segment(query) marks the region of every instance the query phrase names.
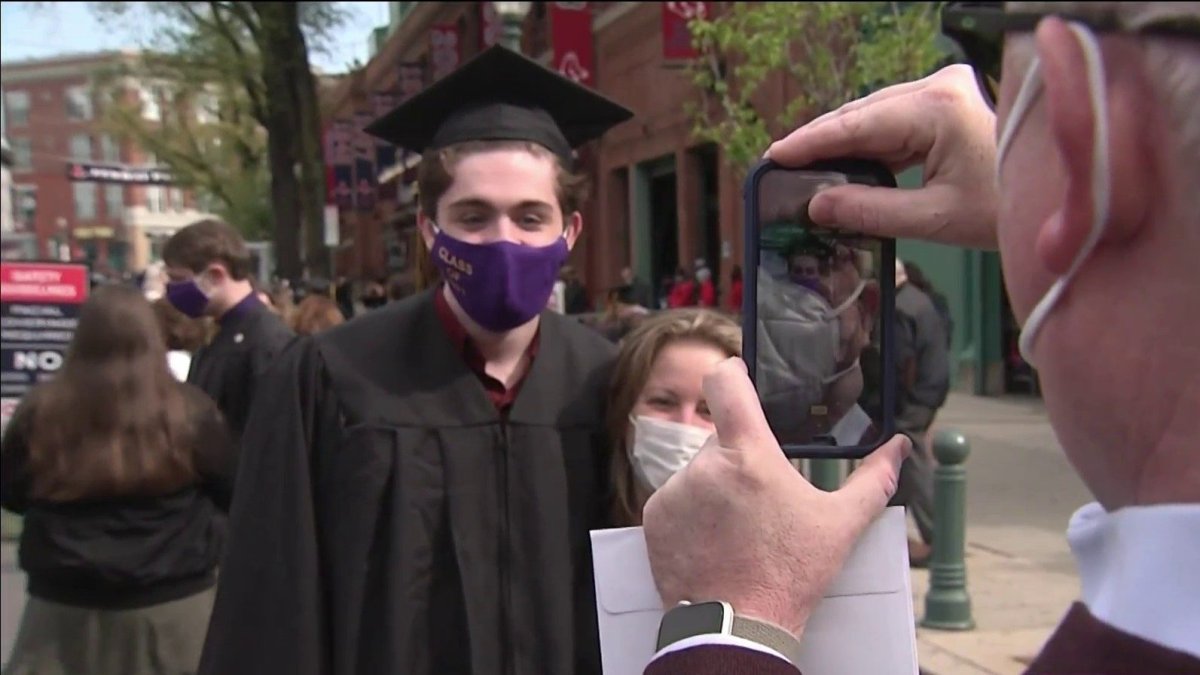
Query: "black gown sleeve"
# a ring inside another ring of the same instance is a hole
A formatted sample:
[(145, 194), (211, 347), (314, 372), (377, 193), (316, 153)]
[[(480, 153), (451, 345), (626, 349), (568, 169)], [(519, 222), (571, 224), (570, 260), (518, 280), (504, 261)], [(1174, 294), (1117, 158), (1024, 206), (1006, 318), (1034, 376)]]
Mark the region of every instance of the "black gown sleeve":
[(33, 415), (32, 406), (27, 398), (18, 406), (4, 431), (3, 437), (0, 441), (0, 506), (14, 513), (23, 514), (28, 506), (30, 479), (28, 470), (29, 442), (30, 427)]
[(329, 675), (330, 651), (324, 576), (319, 554), (312, 459), (317, 437), (337, 424), (337, 409), (329, 392), (318, 350), (308, 338), (292, 343), (265, 375), (241, 440), (241, 454), (231, 512), (226, 554), (219, 573), (219, 586), (199, 671), (200, 675), (259, 675), (265, 673), (287, 673), (293, 675)]
[(196, 434), (194, 460), (201, 490), (208, 495), (219, 509), (226, 512), (230, 510), (237, 466), (237, 443), (226, 421), (215, 404), (197, 389), (191, 394), (194, 425)]

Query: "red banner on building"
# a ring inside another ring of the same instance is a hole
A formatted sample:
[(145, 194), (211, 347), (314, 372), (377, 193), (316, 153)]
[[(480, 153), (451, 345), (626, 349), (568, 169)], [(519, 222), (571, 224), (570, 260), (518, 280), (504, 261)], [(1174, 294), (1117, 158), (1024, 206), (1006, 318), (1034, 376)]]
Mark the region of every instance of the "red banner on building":
[(438, 24), (430, 27), (430, 57), (432, 65), (432, 76), (435, 81), (457, 69), (461, 61), (461, 38), (457, 25), (453, 24)]
[(325, 204), (335, 204), (336, 200), (335, 191), (337, 182), (335, 177), (333, 155), (332, 141), (334, 136), (332, 129), (332, 123), (327, 123), (322, 129), (322, 147), (323, 163), (325, 171), (326, 189)]
[(503, 32), (503, 22), (494, 2), (480, 2), (480, 49), (484, 50), (500, 42)]
[(376, 201), (377, 175), (376, 158), (374, 138), (362, 130), (376, 118), (371, 112), (360, 110), (353, 115), (355, 132), (352, 143), (354, 150), (354, 199), (355, 210), (362, 212), (371, 212), (375, 207)]
[(687, 24), (694, 19), (707, 19), (711, 17), (711, 2), (663, 2), (662, 7), (662, 25), (663, 59), (668, 60), (685, 60), (695, 58), (699, 55), (693, 46), (691, 33)]
[(593, 66), (593, 44), (591, 11), (588, 2), (552, 2), (550, 8), (551, 41), (553, 46), (553, 67), (563, 75), (582, 84), (589, 85), (594, 83)]
[(354, 178), (355, 157), (352, 142), (354, 134), (354, 122), (347, 119), (335, 119), (332, 124), (327, 137), (328, 142), (326, 162), (333, 166), (334, 181), (332, 202), (344, 211), (353, 208), (355, 183)]

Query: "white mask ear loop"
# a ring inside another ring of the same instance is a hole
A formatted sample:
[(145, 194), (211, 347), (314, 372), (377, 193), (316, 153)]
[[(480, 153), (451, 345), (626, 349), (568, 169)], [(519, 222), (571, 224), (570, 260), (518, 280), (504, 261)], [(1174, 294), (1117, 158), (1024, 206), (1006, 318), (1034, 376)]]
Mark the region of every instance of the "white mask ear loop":
[(1040, 58), (1035, 54), (1031, 63), (1009, 114), (1009, 119), (999, 139), (995, 176), (999, 183), (1002, 164), (1015, 134), (1026, 118), (1028, 112), (1041, 89), (1040, 66)]
[(1087, 238), (1066, 273), (1056, 281), (1030, 314), (1020, 335), (1018, 344), (1020, 352), (1025, 361), (1036, 367), (1031, 354), (1033, 342), (1050, 312), (1059, 300), (1065, 290), (1101, 239), (1109, 220), (1111, 182), (1109, 148), (1109, 127), (1106, 88), (1102, 57), (1098, 42), (1088, 29), (1077, 23), (1069, 23), (1068, 26), (1078, 38), (1085, 58), (1094, 123), (1092, 189), (1093, 204), (1092, 225)]

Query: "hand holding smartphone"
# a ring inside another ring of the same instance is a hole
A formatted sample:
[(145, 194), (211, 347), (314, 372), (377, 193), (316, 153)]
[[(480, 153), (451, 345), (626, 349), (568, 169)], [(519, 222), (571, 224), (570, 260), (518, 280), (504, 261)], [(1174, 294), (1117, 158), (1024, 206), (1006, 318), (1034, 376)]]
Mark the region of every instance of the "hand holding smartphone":
[(896, 187), (895, 177), (881, 163), (846, 159), (825, 161), (798, 169), (785, 169), (768, 160), (757, 165), (745, 181), (745, 269), (748, 277), (743, 297), (743, 354), (770, 425), (788, 458), (862, 458), (893, 436), (896, 373), (894, 363), (895, 241), (819, 228), (807, 215), (812, 196), (829, 187), (851, 183)]

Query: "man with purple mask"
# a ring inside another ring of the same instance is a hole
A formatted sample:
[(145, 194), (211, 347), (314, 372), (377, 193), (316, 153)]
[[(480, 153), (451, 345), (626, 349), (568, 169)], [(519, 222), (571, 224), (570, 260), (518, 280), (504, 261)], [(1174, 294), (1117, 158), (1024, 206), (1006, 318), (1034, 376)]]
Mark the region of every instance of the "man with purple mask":
[(237, 437), (243, 433), (259, 381), (271, 363), (294, 336), (285, 323), (258, 299), (250, 276), (252, 259), (241, 235), (227, 223), (211, 219), (194, 223), (176, 232), (165, 244), (163, 250), (166, 277), (165, 296), (174, 307), (191, 318), (213, 317), (220, 328), (209, 344), (197, 352), (191, 362), (187, 381), (201, 389), (215, 401)]
[(577, 322), (546, 309), (561, 267), (581, 234), (584, 177), (573, 173), (573, 149), (633, 116), (628, 110), (504, 47), (493, 47), (370, 125), (367, 132), (423, 156), (419, 171), (419, 229), (443, 283), (294, 344), (274, 368), (245, 433), (259, 448), (243, 462), (231, 515), (231, 533), (201, 672), (207, 674), (353, 675), (370, 673), (547, 675), (600, 672), (589, 531), (609, 525), (605, 400), (615, 350), (603, 337)]

